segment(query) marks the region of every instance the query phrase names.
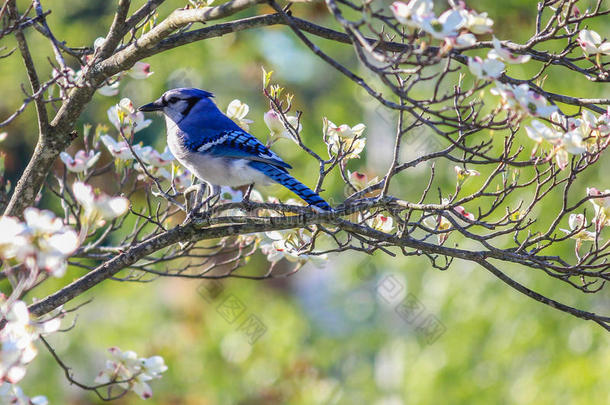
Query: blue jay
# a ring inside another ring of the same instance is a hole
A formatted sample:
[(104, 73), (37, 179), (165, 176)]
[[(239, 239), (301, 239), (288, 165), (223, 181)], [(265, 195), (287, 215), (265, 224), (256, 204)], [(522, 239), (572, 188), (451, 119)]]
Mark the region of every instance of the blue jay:
[(290, 175), (287, 170), (292, 168), (256, 138), (242, 129), (218, 109), (212, 99), (213, 93), (194, 88), (178, 88), (167, 91), (156, 101), (139, 107), (140, 111), (162, 111), (165, 115), (167, 130), (167, 143), (175, 158), (198, 178), (211, 186), (213, 196), (219, 193), (219, 185), (234, 187), (253, 184), (265, 184), (277, 182), (289, 189), (317, 210), (328, 211), (332, 210), (328, 203), (317, 194)]

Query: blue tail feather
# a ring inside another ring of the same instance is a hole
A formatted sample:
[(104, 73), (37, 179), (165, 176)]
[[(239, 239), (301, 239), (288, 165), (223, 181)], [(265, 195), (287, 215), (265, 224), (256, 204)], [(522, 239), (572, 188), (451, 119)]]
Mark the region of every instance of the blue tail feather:
[(290, 190), (310, 205), (326, 211), (332, 211), (332, 209), (326, 201), (316, 193), (293, 177), (285, 169), (264, 162), (256, 161), (251, 161), (249, 165), (263, 173), (273, 180), (277, 182)]

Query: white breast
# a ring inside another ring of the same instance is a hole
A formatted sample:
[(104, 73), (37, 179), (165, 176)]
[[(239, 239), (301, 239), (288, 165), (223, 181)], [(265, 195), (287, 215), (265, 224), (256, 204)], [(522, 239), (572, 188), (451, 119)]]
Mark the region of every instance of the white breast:
[(170, 150), (177, 160), (199, 179), (210, 184), (215, 185), (235, 187), (256, 183), (261, 184), (267, 184), (272, 181), (265, 175), (247, 164), (249, 160), (243, 159), (213, 157), (202, 153), (192, 152), (185, 148), (180, 140), (178, 127), (170, 118), (166, 116), (167, 130), (167, 143)]

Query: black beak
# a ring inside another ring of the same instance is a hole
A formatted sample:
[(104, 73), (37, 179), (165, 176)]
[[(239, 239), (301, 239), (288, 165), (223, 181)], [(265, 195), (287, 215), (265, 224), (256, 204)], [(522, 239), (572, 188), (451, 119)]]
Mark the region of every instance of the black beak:
[(163, 110), (164, 106), (163, 102), (160, 99), (148, 104), (146, 104), (138, 108), (139, 111), (147, 112), (154, 111), (158, 111)]

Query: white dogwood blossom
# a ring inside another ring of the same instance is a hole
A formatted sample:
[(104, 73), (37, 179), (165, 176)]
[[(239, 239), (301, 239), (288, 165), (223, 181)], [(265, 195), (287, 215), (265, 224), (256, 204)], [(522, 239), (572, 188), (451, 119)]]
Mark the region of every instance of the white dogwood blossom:
[(475, 57), (473, 58), (468, 58), (468, 65), (469, 69), (477, 78), (482, 79), (495, 79), (502, 75), (505, 69), (505, 64), (495, 59), (483, 59), (479, 57)]
[(130, 135), (148, 127), (152, 123), (152, 119), (145, 119), (144, 115), (141, 111), (136, 111), (134, 106), (131, 100), (127, 98), (122, 98), (118, 104), (111, 107), (107, 110), (107, 115), (109, 120), (117, 130), (122, 131), (127, 130)]
[(121, 388), (135, 392), (141, 399), (147, 399), (152, 397), (152, 390), (149, 384), (151, 380), (161, 378), (161, 374), (168, 369), (161, 356), (154, 356), (147, 358), (139, 358), (135, 352), (131, 351), (122, 351), (117, 347), (113, 347), (109, 349), (110, 359), (106, 361), (105, 367), (98, 375), (95, 379), (96, 384), (104, 384), (114, 382), (119, 382), (118, 384)]
[(448, 37), (456, 37), (460, 28), (462, 28), (466, 22), (465, 18), (460, 13), (458, 10), (453, 10), (449, 9), (442, 13), (438, 18), (433, 15), (424, 17), (421, 23), (421, 28), (435, 38), (440, 39), (444, 39)]
[(512, 52), (502, 46), (500, 41), (494, 36), (492, 42), (494, 48), (488, 54), (488, 58), (497, 59), (510, 64), (520, 64), (528, 62), (531, 58), (531, 55), (520, 55)]
[(105, 134), (100, 137), (100, 139), (105, 146), (113, 157), (122, 160), (129, 160), (134, 158), (128, 144), (124, 141), (117, 142), (112, 136)]
[(27, 306), (24, 302), (19, 300), (12, 302), (8, 300), (2, 295), (0, 295), (0, 319), (6, 320), (6, 323), (0, 331), (0, 381), (7, 381), (11, 383), (17, 383), (26, 375), (26, 366), (37, 356), (37, 350), (33, 343), (42, 335), (53, 333), (59, 329), (61, 322), (58, 316), (45, 321), (37, 321), (31, 319)]
[(0, 227), (3, 231), (0, 235), (0, 257), (16, 264), (23, 264), (32, 270), (44, 270), (56, 277), (62, 277), (67, 267), (66, 258), (77, 249), (79, 244), (77, 234), (71, 227), (64, 225), (62, 220), (58, 218), (50, 211), (30, 207), (25, 209), (23, 223), (16, 218), (4, 216), (0, 219)]
[(601, 36), (596, 32), (592, 30), (581, 30), (578, 37), (577, 41), (583, 50), (585, 54), (590, 55), (594, 55), (601, 54), (610, 55), (610, 42), (606, 41), (602, 41)]
[(48, 405), (49, 403), (46, 397), (42, 396), (28, 397), (19, 386), (12, 384), (8, 382), (2, 382), (0, 385), (0, 404), (5, 405)]
[(420, 28), (422, 23), (423, 19), (429, 16), (433, 16), (433, 4), (432, 0), (412, 0), (408, 3), (397, 1), (391, 4), (390, 8), (396, 19), (402, 24), (415, 28)]
[[(557, 164), (562, 171), (569, 163), (570, 154), (575, 155), (583, 154), (587, 151), (586, 146), (583, 141), (582, 131), (580, 121), (570, 121), (566, 119), (564, 125), (570, 128), (575, 128), (570, 131), (565, 131), (559, 126), (555, 129), (552, 128), (537, 120), (532, 120), (529, 126), (525, 126), (526, 134), (539, 145), (545, 141), (553, 146)], [(537, 145), (532, 152), (533, 155), (537, 149)], [(558, 118), (554, 115), (554, 121), (557, 122)]]
[(305, 252), (312, 239), (310, 231), (301, 229), (287, 231), (277, 231), (265, 232), (265, 240), (260, 246), (261, 252), (266, 255), (269, 262), (275, 263), (282, 259), (286, 259), (291, 262), (303, 263), (310, 262), (315, 265), (322, 265), (327, 258), (327, 255), (313, 255)]
[[(284, 124), (281, 118), (280, 114), (273, 110), (269, 110), (264, 114), (263, 119), (270, 132), (270, 136), (272, 140), (276, 140), (282, 138), (290, 139), (295, 140), (291, 132)], [(301, 132), (302, 126), (299, 122), (298, 117), (294, 116), (285, 116), (286, 119), (291, 126), (299, 133)]]
[(138, 80), (145, 79), (149, 77), (154, 73), (150, 69), (150, 64), (142, 62), (136, 62), (132, 68), (126, 73), (133, 78)]
[(477, 42), (476, 38), (473, 34), (469, 33), (463, 33), (458, 36), (450, 39), (451, 46), (457, 49), (461, 49), (470, 47), (474, 46)]
[(101, 220), (111, 220), (124, 214), (129, 209), (129, 200), (124, 197), (111, 197), (101, 192), (96, 193), (90, 185), (78, 181), (74, 183), (72, 188), (75, 198), (79, 204), (81, 204), (84, 210), (83, 218), (86, 223), (95, 223)]
[(460, 13), (466, 22), (462, 26), (467, 29), (474, 34), (482, 34), (491, 33), (493, 30), (492, 25), (493, 27), (494, 21), (489, 17), (487, 12), (478, 13), (473, 10), (468, 10), (463, 7), (460, 11)]
[(249, 119), (245, 118), (249, 111), (249, 107), (246, 103), (242, 103), (240, 100), (236, 99), (229, 103), (226, 111), (226, 115), (238, 124), (244, 131), (249, 131), (249, 125), (254, 122)]
[(556, 160), (559, 167), (562, 171), (569, 163), (569, 155), (579, 155), (585, 153), (587, 150), (583, 142), (582, 134), (579, 128), (572, 131), (567, 132), (562, 135), (555, 151), (556, 155)]
[[(383, 214), (378, 214), (366, 220), (366, 224), (375, 230), (380, 231), (386, 233), (391, 233), (395, 228), (392, 217), (381, 215)], [(361, 216), (359, 220), (360, 223), (363, 219)]]
[(364, 124), (360, 123), (352, 127), (346, 124), (338, 126), (326, 118), (324, 118), (324, 132), (327, 144), (329, 145), (332, 153), (336, 154), (344, 154), (346, 159), (358, 158), (365, 147), (366, 139), (361, 137), (366, 127)]
[(538, 143), (542, 143), (543, 141), (547, 141), (551, 143), (555, 143), (561, 138), (561, 134), (557, 131), (554, 130), (540, 121), (535, 119), (531, 121), (530, 126), (525, 126), (526, 133), (531, 139)]
[(598, 116), (597, 116), (588, 110), (583, 109), (581, 116), (583, 124), (587, 127), (588, 132), (592, 132), (596, 135), (601, 136), (606, 136), (610, 134), (610, 108), (609, 106), (607, 112)]
[(83, 172), (92, 167), (96, 163), (100, 156), (102, 152), (95, 152), (92, 150), (85, 152), (84, 150), (80, 150), (75, 153), (74, 158), (65, 152), (60, 152), (60, 158), (64, 163), (69, 171), (77, 173)]
[(570, 230), (559, 228), (561, 231), (567, 234), (571, 234), (576, 231), (578, 231), (570, 238), (582, 241), (594, 241), (596, 234), (592, 232), (585, 229), (588, 225), (584, 214), (571, 214), (568, 222)]
[(134, 145), (133, 148), (139, 158), (146, 164), (155, 167), (161, 167), (166, 166), (171, 163), (175, 159), (173, 155), (167, 146), (162, 153), (159, 152), (155, 149), (149, 146)]
[(505, 109), (540, 117), (547, 118), (554, 112), (558, 110), (558, 106), (548, 105), (546, 98), (538, 93), (531, 90), (528, 84), (513, 85), (496, 82), (496, 87), (490, 91), (492, 94), (499, 95), (502, 99), (501, 103)]

